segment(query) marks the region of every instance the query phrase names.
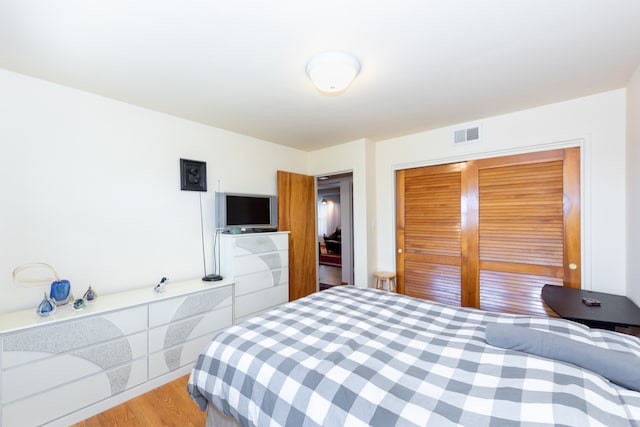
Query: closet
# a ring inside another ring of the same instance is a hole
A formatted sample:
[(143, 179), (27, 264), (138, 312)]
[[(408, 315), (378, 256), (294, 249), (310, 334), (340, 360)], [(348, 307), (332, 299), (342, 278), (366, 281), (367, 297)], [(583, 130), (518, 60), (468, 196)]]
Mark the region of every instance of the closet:
[(540, 315), (551, 314), (540, 299), (540, 290), (545, 283), (580, 288), (580, 150), (576, 148), (561, 149), (396, 171), (396, 235), (398, 291), (413, 296), (451, 304), (478, 308), (493, 311)]

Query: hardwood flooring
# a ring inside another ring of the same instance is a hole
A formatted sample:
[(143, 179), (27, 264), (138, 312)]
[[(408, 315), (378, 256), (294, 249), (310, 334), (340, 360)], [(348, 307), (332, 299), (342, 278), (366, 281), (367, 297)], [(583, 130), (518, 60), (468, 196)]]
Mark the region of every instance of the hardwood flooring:
[(323, 265), (319, 265), (318, 273), (319, 275), (319, 281), (321, 285), (333, 286), (342, 284), (342, 271), (340, 267), (335, 267)]
[(174, 427), (205, 427), (206, 413), (201, 411), (197, 405), (191, 398), (186, 389), (188, 375), (180, 378), (121, 404), (113, 408), (71, 426), (72, 427), (157, 427), (161, 426)]

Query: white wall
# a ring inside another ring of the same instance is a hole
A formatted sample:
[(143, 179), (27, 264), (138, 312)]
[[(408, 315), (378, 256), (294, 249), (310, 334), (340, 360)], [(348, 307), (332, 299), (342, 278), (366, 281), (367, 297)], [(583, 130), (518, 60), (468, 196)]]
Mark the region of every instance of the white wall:
[[(639, 229), (629, 224), (629, 257), (625, 250), (626, 238), (625, 191), (629, 198), (629, 222), (640, 213), (640, 176), (630, 165), (625, 188), (625, 116), (630, 116), (628, 146), (630, 162), (639, 157), (640, 78), (637, 71), (628, 89), (629, 107), (627, 112), (625, 89), (481, 120), (483, 141), (461, 147), (450, 144), (451, 127), (378, 142), (360, 140), (310, 153), (306, 153), (12, 73), (0, 69), (0, 198), (0, 293), (0, 312), (35, 307), (48, 287), (24, 288), (12, 282), (11, 273), (17, 265), (37, 261), (52, 263), (61, 275), (71, 281), (74, 293), (81, 294), (89, 284), (102, 293), (153, 285), (162, 275), (177, 280), (202, 276), (199, 195), (203, 201), (207, 270), (211, 273), (214, 190), (260, 193), (276, 193), (276, 169), (317, 176), (352, 171), (354, 182), (354, 249), (355, 285), (369, 286), (373, 270), (395, 270), (394, 219), (394, 171), (403, 168), (547, 148), (564, 141), (581, 142), (583, 150), (583, 288), (625, 294), (626, 259), (629, 259), (629, 283), (639, 282), (640, 270), (633, 256), (640, 253)], [(209, 192), (203, 193), (179, 191), (179, 161), (181, 157), (207, 162)], [(628, 293), (639, 303), (640, 286), (629, 285)]]
[(627, 296), (633, 300), (636, 304), (640, 305), (640, 191), (640, 74), (640, 67), (635, 72), (627, 87), (627, 154), (626, 158), (627, 172), (627, 290)]
[(625, 90), (621, 89), (592, 96), (480, 120), (482, 141), (461, 146), (454, 146), (451, 141), (452, 130), (459, 127), (449, 127), (379, 142), (376, 144), (377, 238), (377, 264), (380, 269), (395, 269), (395, 245), (394, 214), (395, 194), (394, 183), (396, 170), (405, 168), (502, 155), (525, 151), (535, 151), (560, 146), (580, 144), (582, 148), (582, 204), (583, 226), (582, 256), (583, 288), (620, 294), (626, 292), (625, 204)]
[[(2, 200), (0, 221), (0, 312), (37, 306), (47, 285), (27, 289), (14, 283), (10, 275), (15, 267), (30, 262), (45, 262), (53, 265), (61, 276), (71, 281), (73, 293), (79, 297), (90, 284), (99, 294), (152, 285), (163, 276), (173, 280), (202, 277), (203, 269), (200, 218), (200, 195), (203, 203), (207, 272), (211, 272), (213, 264), (214, 194), (219, 182), (223, 191), (276, 194), (276, 169), (306, 174), (308, 154), (303, 152), (166, 115), (6, 71), (0, 69), (0, 196)], [(207, 162), (208, 193), (180, 191), (179, 162), (180, 157)]]

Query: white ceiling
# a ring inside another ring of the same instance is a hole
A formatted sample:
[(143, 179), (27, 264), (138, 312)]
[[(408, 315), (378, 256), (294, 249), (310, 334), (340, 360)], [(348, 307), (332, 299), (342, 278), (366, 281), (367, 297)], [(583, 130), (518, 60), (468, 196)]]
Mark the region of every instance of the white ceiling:
[[(378, 140), (476, 120), (508, 112), (624, 87), (640, 62), (640, 0), (133, 0), (0, 0), (0, 67), (276, 143), (311, 150), (364, 138)], [(340, 96), (326, 96), (316, 92), (305, 74), (306, 61), (318, 52), (337, 49), (353, 53), (362, 63), (362, 71), (347, 92)]]

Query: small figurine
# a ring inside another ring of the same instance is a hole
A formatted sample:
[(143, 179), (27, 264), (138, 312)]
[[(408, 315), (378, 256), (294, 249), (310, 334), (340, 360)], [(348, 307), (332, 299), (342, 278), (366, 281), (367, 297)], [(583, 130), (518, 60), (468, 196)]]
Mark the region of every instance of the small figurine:
[(44, 294), (44, 298), (37, 308), (37, 314), (42, 317), (45, 317), (54, 312), (55, 312), (56, 308), (56, 304), (55, 303), (51, 298), (47, 297), (47, 295), (45, 291)]
[(85, 308), (86, 307), (86, 303), (85, 299), (81, 298), (83, 299), (76, 299), (73, 303), (73, 309), (76, 310), (80, 310)]
[(83, 299), (88, 302), (93, 301), (97, 296), (91, 286), (89, 286), (87, 290), (85, 292), (82, 299)]
[(165, 284), (168, 279), (166, 277), (162, 277), (162, 279), (156, 284), (154, 288), (153, 288), (155, 293), (162, 293), (164, 292)]

